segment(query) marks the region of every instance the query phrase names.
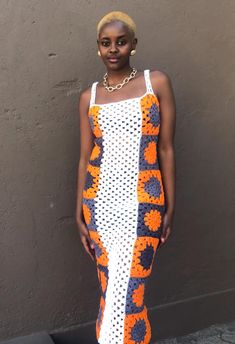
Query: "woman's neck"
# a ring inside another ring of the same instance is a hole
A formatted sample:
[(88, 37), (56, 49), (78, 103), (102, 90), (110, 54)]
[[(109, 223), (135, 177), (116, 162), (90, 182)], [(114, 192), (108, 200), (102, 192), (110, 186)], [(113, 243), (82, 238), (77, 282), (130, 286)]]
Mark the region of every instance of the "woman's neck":
[(107, 70), (109, 85), (116, 84), (120, 82), (131, 73), (132, 69), (133, 68), (129, 65), (128, 65), (120, 70)]

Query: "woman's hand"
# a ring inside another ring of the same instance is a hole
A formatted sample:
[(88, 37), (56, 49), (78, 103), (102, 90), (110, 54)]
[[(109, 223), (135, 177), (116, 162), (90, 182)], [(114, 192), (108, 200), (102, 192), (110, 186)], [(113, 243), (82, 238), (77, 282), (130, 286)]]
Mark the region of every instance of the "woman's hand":
[(171, 233), (172, 222), (173, 220), (173, 215), (170, 214), (166, 212), (163, 217), (163, 228), (162, 233), (160, 238), (160, 242), (158, 246), (158, 248), (165, 244), (167, 240)]
[(90, 237), (89, 232), (87, 228), (85, 223), (81, 220), (77, 220), (77, 224), (79, 231), (81, 241), (86, 251), (94, 262), (95, 260), (95, 252), (94, 247), (95, 247), (93, 242), (92, 241)]

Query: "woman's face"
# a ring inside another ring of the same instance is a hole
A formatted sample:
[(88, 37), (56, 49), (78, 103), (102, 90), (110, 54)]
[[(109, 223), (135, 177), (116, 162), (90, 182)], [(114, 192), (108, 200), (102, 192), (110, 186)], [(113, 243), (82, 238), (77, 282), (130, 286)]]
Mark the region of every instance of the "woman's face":
[(118, 21), (114, 21), (105, 25), (100, 32), (98, 40), (97, 39), (98, 48), (100, 51), (102, 59), (108, 70), (117, 70), (121, 69), (129, 63), (129, 59), (131, 50), (134, 49), (137, 43), (137, 39), (133, 37), (132, 33), (129, 30), (122, 22)]

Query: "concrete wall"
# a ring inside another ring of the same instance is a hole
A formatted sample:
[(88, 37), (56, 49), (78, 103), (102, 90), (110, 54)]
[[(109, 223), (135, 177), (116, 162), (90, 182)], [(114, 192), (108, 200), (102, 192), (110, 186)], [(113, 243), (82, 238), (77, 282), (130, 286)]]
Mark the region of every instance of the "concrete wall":
[[(199, 321), (210, 319), (211, 313), (194, 314), (193, 303), (197, 300), (210, 300), (211, 295), (227, 296), (235, 291), (234, 208), (234, 153), (234, 24), (235, 2), (231, 0), (143, 0), (116, 1), (54, 0), (0, 0), (0, 88), (0, 146), (1, 152), (0, 175), (1, 190), (0, 223), (0, 339), (36, 332), (45, 329), (49, 331), (94, 321), (97, 316), (99, 293), (95, 267), (81, 246), (75, 223), (76, 179), (76, 169), (79, 157), (79, 141), (77, 104), (79, 91), (103, 76), (104, 68), (97, 55), (96, 38), (96, 23), (107, 11), (119, 9), (131, 14), (137, 23), (139, 43), (132, 65), (141, 68), (159, 69), (168, 73), (172, 79), (177, 105), (177, 123), (175, 143), (177, 164), (177, 201), (175, 222), (172, 235), (167, 244), (158, 254), (146, 297), (149, 308), (158, 312), (166, 306), (168, 318), (171, 322), (171, 304), (178, 309), (184, 304), (192, 311), (191, 321), (197, 328)], [(177, 331), (183, 332), (187, 324), (182, 322)], [(170, 334), (170, 325), (164, 335)]]

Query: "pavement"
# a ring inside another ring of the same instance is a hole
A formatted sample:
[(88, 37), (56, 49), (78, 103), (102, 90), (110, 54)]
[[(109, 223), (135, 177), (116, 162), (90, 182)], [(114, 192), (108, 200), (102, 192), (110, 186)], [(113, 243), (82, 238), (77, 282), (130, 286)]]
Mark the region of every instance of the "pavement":
[(211, 326), (207, 328), (184, 336), (162, 340), (161, 340), (153, 344), (231, 344), (235, 343), (235, 321), (224, 324), (216, 324)]
[[(162, 340), (160, 340), (156, 343), (152, 344), (235, 344), (235, 321), (224, 324), (216, 324), (202, 330), (197, 331), (184, 336)], [(54, 343), (50, 336), (45, 332), (41, 332), (39, 333), (23, 337), (14, 338), (10, 340), (2, 342), (0, 344), (50, 344)], [(78, 343), (77, 341), (71, 340), (70, 343)], [(66, 341), (58, 341), (61, 343), (66, 343)], [(79, 343), (83, 343), (80, 340)]]

